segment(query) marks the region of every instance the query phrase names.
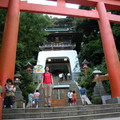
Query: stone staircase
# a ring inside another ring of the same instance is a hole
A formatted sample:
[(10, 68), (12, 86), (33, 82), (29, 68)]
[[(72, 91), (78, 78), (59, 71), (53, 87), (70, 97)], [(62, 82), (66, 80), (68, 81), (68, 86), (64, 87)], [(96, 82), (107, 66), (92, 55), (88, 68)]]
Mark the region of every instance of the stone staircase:
[(56, 107), (49, 107), (51, 108), (45, 107), (40, 107), (36, 109), (37, 108), (29, 108), (31, 109), (26, 108), (24, 109), (20, 108), (14, 109), (16, 108), (10, 109), (3, 109), (3, 119), (1, 120), (75, 120), (92, 120), (101, 118), (107, 118), (120, 117), (120, 104), (110, 104), (108, 105), (85, 105), (87, 106), (79, 105), (74, 106)]
[[(77, 96), (77, 105), (81, 105), (82, 103), (81, 102), (79, 90), (77, 86), (74, 81), (70, 80), (65, 80), (61, 81), (63, 82), (59, 81), (58, 77), (53, 77), (54, 83), (54, 85), (68, 85), (71, 87), (69, 89), (65, 89), (65, 91), (61, 91), (60, 89), (61, 93), (61, 94), (65, 94), (63, 95), (61, 95), (62, 100), (63, 98), (63, 96), (65, 96), (66, 102), (66, 106), (68, 106), (68, 102), (66, 101), (68, 101), (67, 94), (68, 91), (70, 90), (74, 91), (73, 90), (76, 92)], [(44, 105), (44, 96), (42, 87), (40, 85), (40, 95), (41, 93), (40, 98), (41, 99), (39, 105), (41, 107), (45, 106)], [(53, 89), (52, 99), (58, 99), (58, 92)]]
[[(95, 120), (101, 118), (107, 118), (120, 117), (120, 104), (116, 104), (98, 105), (84, 105), (86, 106), (81, 105), (81, 100), (79, 94), (79, 90), (77, 86), (74, 81), (70, 80), (60, 82), (57, 77), (54, 77), (54, 84), (57, 85), (70, 85), (70, 89), (73, 90), (75, 90), (77, 94), (77, 105), (75, 106), (69, 106), (67, 103), (67, 92), (70, 90), (66, 89), (66, 92), (61, 94), (65, 94), (66, 98), (66, 106), (62, 107), (43, 107), (44, 105), (43, 98), (43, 91), (41, 87), (40, 88), (41, 98), (40, 96), (41, 102), (40, 100), (39, 108), (34, 108), (36, 107), (30, 108), (19, 108), (7, 109), (3, 109), (3, 119), (1, 120), (75, 120), (73, 119), (80, 120)], [(57, 91), (56, 93), (54, 92), (52, 97), (54, 100), (57, 96)]]

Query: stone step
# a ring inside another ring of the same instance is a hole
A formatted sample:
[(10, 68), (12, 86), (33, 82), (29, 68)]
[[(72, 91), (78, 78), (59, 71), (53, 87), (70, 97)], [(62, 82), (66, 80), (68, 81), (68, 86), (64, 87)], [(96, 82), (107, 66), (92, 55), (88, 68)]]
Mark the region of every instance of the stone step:
[(120, 107), (120, 104), (108, 104), (104, 105), (84, 105), (86, 106), (81, 105), (73, 106), (69, 107), (71, 106), (59, 107), (49, 107), (51, 108), (47, 107), (39, 107), (38, 109), (34, 108), (29, 108), (31, 109), (27, 108), (21, 108), (7, 109), (3, 109), (3, 113), (18, 113), (33, 112), (38, 112), (36, 111), (43, 112), (49, 112), (64, 111), (71, 111), (71, 109), (74, 110), (92, 110), (90, 109), (94, 110), (99, 109), (103, 109), (112, 108), (110, 109), (115, 108), (113, 109), (117, 108), (116, 109)]
[(114, 113), (109, 113), (95, 114), (82, 115), (74, 116), (65, 116), (55, 117), (41, 118), (28, 118), (14, 119), (1, 119), (4, 120), (75, 120), (73, 119), (78, 120), (90, 120), (97, 119), (101, 118), (99, 119), (106, 118), (111, 118), (120, 117), (120, 112), (112, 112)]
[(24, 115), (24, 118), (41, 118), (52, 117), (67, 116), (75, 116), (93, 114), (97, 114), (102, 113), (100, 114), (104, 113), (102, 114), (109, 113), (114, 113), (119, 112), (120, 114), (120, 108), (116, 109), (111, 109), (97, 110), (93, 110), (89, 111), (85, 110), (85, 111), (80, 110), (72, 111), (67, 111), (53, 112), (42, 112), (42, 113), (38, 111), (39, 112), (33, 113), (15, 113), (7, 114), (3, 114), (3, 119), (6, 118), (13, 119), (18, 118), (22, 118)]
[(120, 120), (120, 117), (116, 117), (114, 118), (108, 118), (96, 119), (92, 119), (95, 120)]
[[(65, 107), (59, 108), (47, 108), (31, 109), (4, 109), (3, 112), (3, 120), (8, 119), (12, 119), (10, 120), (17, 119), (21, 119), (23, 118), (27, 120), (28, 119), (39, 119), (41, 120), (46, 119), (50, 120), (54, 118), (54, 119), (59, 120), (60, 118), (60, 120), (65, 118), (65, 120), (67, 120), (69, 117), (70, 119), (75, 117), (76, 119), (81, 118), (81, 119), (86, 117), (84, 116), (87, 116), (87, 118), (85, 119), (93, 117), (98, 116), (98, 118), (101, 118), (102, 115), (106, 118), (108, 114), (111, 114), (114, 118), (115, 116), (119, 117), (120, 115), (120, 105), (118, 104), (114, 104), (116, 105), (96, 105), (80, 106)], [(60, 117), (62, 116), (63, 118)]]

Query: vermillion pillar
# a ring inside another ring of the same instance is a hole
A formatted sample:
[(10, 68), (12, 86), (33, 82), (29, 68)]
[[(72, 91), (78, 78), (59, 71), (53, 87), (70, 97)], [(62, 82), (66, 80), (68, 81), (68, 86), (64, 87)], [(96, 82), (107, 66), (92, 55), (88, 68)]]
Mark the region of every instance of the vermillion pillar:
[(9, 0), (8, 9), (8, 13), (7, 13), (5, 26), (2, 40), (2, 47), (0, 53), (0, 78), (2, 86), (4, 87), (5, 82), (6, 84), (6, 79), (10, 78), (13, 79), (14, 77), (15, 62), (16, 58), (16, 50), (18, 35), (19, 19), (20, 13), (20, 9), (19, 5), (20, 1), (18, 0)]
[[(15, 63), (16, 55), (17, 38), (18, 34), (19, 18), (19, 0), (9, 0), (8, 12), (7, 14), (5, 26), (3, 36), (2, 43), (2, 47), (0, 51), (0, 80), (1, 80), (0, 82), (3, 88), (7, 78), (13, 78), (14, 74)], [(0, 120), (2, 120), (2, 98), (0, 95)]]
[(114, 39), (111, 28), (109, 20), (107, 16), (107, 14), (105, 6), (103, 2), (99, 2), (96, 7), (97, 7), (98, 13), (100, 18), (98, 22), (99, 23), (100, 31), (101, 34), (103, 47), (106, 61), (108, 71), (110, 78), (110, 83), (112, 95), (112, 97), (120, 97), (120, 62), (118, 56), (116, 47)]
[(2, 98), (0, 94), (0, 120), (2, 120)]

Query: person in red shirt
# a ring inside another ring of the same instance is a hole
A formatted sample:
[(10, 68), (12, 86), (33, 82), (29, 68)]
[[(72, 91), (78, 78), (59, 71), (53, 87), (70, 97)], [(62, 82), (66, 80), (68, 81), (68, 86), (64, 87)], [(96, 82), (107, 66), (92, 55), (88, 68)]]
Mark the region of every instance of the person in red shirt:
[(41, 80), (42, 87), (44, 91), (44, 97), (45, 107), (48, 107), (46, 106), (50, 107), (51, 105), (51, 100), (53, 85), (54, 85), (53, 80), (52, 74), (49, 72), (49, 68), (47, 65), (45, 68), (45, 73), (42, 74), (42, 82)]

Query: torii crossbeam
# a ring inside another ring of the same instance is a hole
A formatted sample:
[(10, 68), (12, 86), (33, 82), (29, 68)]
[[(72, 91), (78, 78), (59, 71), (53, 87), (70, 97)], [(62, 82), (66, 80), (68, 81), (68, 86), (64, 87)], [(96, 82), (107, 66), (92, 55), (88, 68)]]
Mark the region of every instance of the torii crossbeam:
[[(57, 2), (57, 6), (53, 6), (36, 4), (31, 4), (26, 1), (16, 0), (0, 0), (0, 8), (8, 9), (8, 13), (7, 13), (5, 26), (2, 41), (2, 47), (0, 53), (0, 80), (3, 87), (5, 83), (7, 78), (14, 78), (14, 73), (16, 57), (16, 50), (18, 34), (19, 22), (20, 12), (26, 12), (41, 13), (50, 14), (63, 15), (68, 16), (85, 18), (97, 20), (99, 24), (100, 31), (106, 62), (109, 75), (112, 94), (112, 97), (120, 97), (120, 63), (117, 52), (115, 43), (110, 24), (110, 22), (115, 22), (120, 23), (120, 15), (110, 14), (112, 13), (105, 11), (108, 9), (116, 10), (120, 10), (120, 1), (118, 0), (49, 0), (52, 1)], [(67, 8), (64, 4), (69, 3), (81, 5), (93, 7), (96, 8), (93, 10), (83, 10), (79, 9)], [(0, 113), (0, 118), (2, 115), (2, 102), (0, 102), (0, 108), (1, 106)]]
[[(98, 20), (99, 18), (99, 16), (97, 10), (86, 10), (74, 9), (68, 8), (65, 6), (65, 2), (66, 1), (62, 0), (62, 3), (61, 0), (58, 0), (58, 5), (56, 6), (52, 6), (36, 4), (27, 3), (27, 1), (22, 1), (20, 4), (20, 11), (23, 12), (27, 12), (40, 13), (51, 14), (62, 15), (76, 17), (80, 17), (85, 18), (94, 19)], [(73, 0), (67, 0), (66, 3), (69, 2), (67, 3), (72, 3), (80, 5), (88, 5), (92, 7), (95, 7), (96, 3), (97, 2), (87, 2), (90, 0), (86, 1), (88, 0), (77, 0), (71, 1)], [(120, 10), (120, 4), (117, 0), (113, 0), (114, 5), (110, 5), (113, 3), (111, 1), (109, 5), (108, 2), (110, 0), (105, 0), (108, 1), (104, 3), (106, 3), (106, 7), (107, 9), (111, 9), (112, 8), (114, 10)], [(107, 12), (107, 14), (109, 18), (110, 22), (120, 22), (120, 16), (118, 15), (112, 14), (109, 12)], [(8, 8), (8, 6), (9, 0), (6, 0), (6, 3), (5, 0), (0, 0), (0, 8)], [(57, 1), (55, 0), (50, 0), (53, 1)], [(95, 1), (95, 0), (91, 0), (91, 1)], [(100, 1), (98, 0), (96, 0), (96, 1)], [(118, 2), (115, 2), (116, 1)]]

